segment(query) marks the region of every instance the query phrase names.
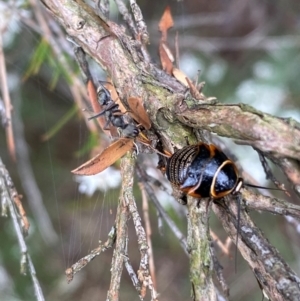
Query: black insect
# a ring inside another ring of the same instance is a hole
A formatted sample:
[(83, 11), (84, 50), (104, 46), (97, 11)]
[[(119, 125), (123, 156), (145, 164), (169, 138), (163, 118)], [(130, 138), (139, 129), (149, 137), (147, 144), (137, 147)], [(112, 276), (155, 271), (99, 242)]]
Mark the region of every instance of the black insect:
[(169, 181), (183, 193), (199, 198), (211, 197), (214, 199), (218, 199), (230, 194), (233, 194), (239, 192), (243, 184), (243, 179), (239, 177), (238, 171), (234, 163), (228, 159), (226, 155), (214, 145), (202, 143), (200, 143), (193, 145), (189, 145), (177, 151), (168, 159), (166, 167), (166, 174)]
[[(168, 179), (172, 185), (179, 189), (180, 195), (178, 199), (182, 204), (186, 204), (186, 195), (189, 195), (198, 198), (212, 197), (214, 199), (218, 199), (230, 194), (234, 194), (239, 192), (243, 184), (243, 179), (239, 177), (238, 171), (234, 163), (220, 150), (212, 144), (199, 143), (194, 145), (189, 145), (177, 151), (167, 160), (166, 173)], [(240, 199), (238, 196), (238, 205), (237, 228), (239, 230), (240, 218)], [(236, 241), (236, 249), (238, 244), (238, 232), (237, 230)]]
[(113, 126), (123, 129), (123, 136), (127, 138), (134, 138), (139, 135), (139, 130), (136, 125), (127, 123), (125, 122), (123, 114), (119, 109), (119, 105), (112, 100), (110, 92), (100, 83), (97, 92), (98, 101), (100, 105), (105, 108), (102, 111), (91, 117), (88, 119), (93, 119), (105, 114), (107, 121), (104, 127), (105, 130), (109, 129), (110, 122)]

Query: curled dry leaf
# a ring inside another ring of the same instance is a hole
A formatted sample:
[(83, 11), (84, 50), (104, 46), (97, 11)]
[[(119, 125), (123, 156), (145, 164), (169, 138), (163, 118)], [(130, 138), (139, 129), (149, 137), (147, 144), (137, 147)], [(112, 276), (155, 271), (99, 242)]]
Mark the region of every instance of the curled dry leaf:
[(72, 173), (79, 175), (93, 175), (97, 174), (101, 172), (114, 163), (120, 158), (128, 151), (132, 149), (134, 142), (132, 139), (122, 138), (113, 143), (102, 152), (93, 158), (72, 171)]
[(163, 42), (161, 40), (159, 47), (159, 53), (162, 66), (162, 69), (168, 73), (168, 74), (172, 74), (174, 57), (173, 56), (170, 50), (167, 45)]
[(108, 83), (105, 85), (104, 85), (106, 89), (108, 89), (110, 93), (111, 97), (111, 98), (114, 102), (118, 104), (119, 108), (120, 109), (122, 113), (126, 113), (126, 109), (120, 99), (114, 85), (113, 85), (109, 79), (108, 78)]
[(202, 100), (203, 99), (203, 95), (200, 93), (192, 82), (187, 76), (186, 79), (186, 80), (190, 89), (191, 94), (194, 98), (198, 100)]
[(168, 29), (170, 29), (174, 24), (170, 8), (171, 7), (167, 6), (163, 14), (159, 23), (159, 30), (161, 31), (162, 35), (161, 41), (166, 41), (167, 39), (167, 33)]
[(129, 97), (127, 101), (130, 110), (130, 114), (135, 121), (140, 124), (147, 130), (149, 130), (151, 127), (151, 122), (146, 111), (145, 110), (142, 101), (143, 100), (139, 97)]
[(184, 85), (184, 86), (189, 87), (189, 84), (188, 83), (186, 74), (184, 74), (181, 70), (174, 67), (172, 71), (173, 76), (180, 82)]

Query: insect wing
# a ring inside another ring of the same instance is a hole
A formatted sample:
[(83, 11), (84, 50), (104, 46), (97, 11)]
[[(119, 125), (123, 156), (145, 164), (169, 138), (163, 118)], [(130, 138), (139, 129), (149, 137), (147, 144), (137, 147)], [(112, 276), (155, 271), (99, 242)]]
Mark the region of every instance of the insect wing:
[(93, 175), (97, 174), (101, 172), (114, 163), (120, 158), (128, 151), (131, 150), (134, 144), (132, 139), (122, 138), (113, 143), (108, 147), (104, 151), (93, 158), (72, 171), (72, 173), (79, 175)]
[(149, 130), (151, 126), (151, 122), (146, 111), (145, 110), (142, 103), (142, 99), (138, 97), (129, 97), (127, 101), (130, 109), (130, 114), (134, 120), (138, 123), (139, 123), (147, 130)]

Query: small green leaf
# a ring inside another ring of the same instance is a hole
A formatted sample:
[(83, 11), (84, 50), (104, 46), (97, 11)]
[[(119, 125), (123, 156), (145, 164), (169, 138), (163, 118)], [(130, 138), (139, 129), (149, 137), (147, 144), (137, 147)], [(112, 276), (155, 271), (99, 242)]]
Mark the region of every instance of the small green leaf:
[(40, 68), (43, 63), (47, 58), (47, 57), (51, 55), (51, 50), (50, 46), (46, 40), (44, 39), (43, 38), (37, 47), (33, 55), (29, 64), (29, 66), (25, 72), (23, 79), (24, 81), (28, 79), (31, 76), (37, 74), (40, 69)]
[(67, 122), (77, 113), (78, 109), (77, 105), (73, 105), (71, 109), (61, 118), (58, 121), (51, 129), (42, 136), (42, 140), (45, 141), (49, 140), (51, 138), (58, 133)]

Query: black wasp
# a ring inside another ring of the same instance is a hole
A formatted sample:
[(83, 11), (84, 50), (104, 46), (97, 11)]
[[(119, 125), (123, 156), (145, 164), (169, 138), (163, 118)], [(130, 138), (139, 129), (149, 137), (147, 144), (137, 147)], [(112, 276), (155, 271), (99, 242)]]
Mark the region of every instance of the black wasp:
[(134, 138), (138, 136), (139, 130), (136, 125), (127, 123), (125, 122), (123, 114), (119, 109), (119, 105), (112, 100), (110, 92), (100, 83), (97, 89), (97, 96), (99, 104), (104, 108), (102, 111), (91, 117), (89, 119), (93, 119), (103, 115), (105, 115), (107, 121), (103, 129), (108, 131), (110, 122), (114, 126), (123, 130), (123, 136), (126, 138)]

